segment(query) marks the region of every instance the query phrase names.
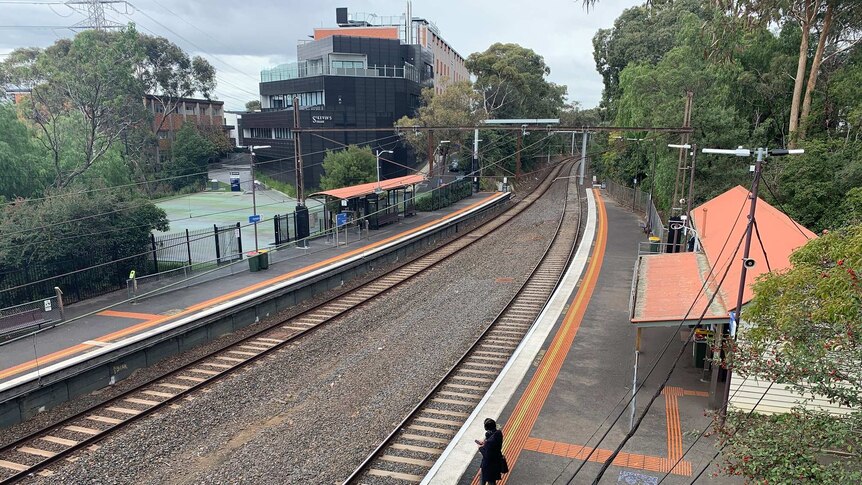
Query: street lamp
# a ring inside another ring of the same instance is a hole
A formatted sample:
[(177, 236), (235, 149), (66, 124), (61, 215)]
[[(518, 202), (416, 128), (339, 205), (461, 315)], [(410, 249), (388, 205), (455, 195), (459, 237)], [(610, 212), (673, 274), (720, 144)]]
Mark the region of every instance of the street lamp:
[(381, 192), (380, 181), (380, 155), (385, 153), (394, 154), (394, 151), (390, 150), (379, 150), (379, 148), (376, 152), (376, 158), (377, 180), (377, 192)]
[[(767, 156), (780, 156), (804, 154), (804, 149), (778, 149), (756, 148), (756, 161), (754, 167), (754, 177), (749, 198), (750, 202), (748, 221), (745, 236), (745, 240), (736, 305), (727, 324), (723, 324), (720, 332), (716, 332), (716, 348), (721, 349), (721, 339), (725, 338), (723, 334), (728, 334), (726, 338), (731, 338), (729, 324), (734, 323), (738, 325), (741, 321), (741, 309), (747, 272), (752, 262), (750, 258), (750, 249), (753, 229), (756, 223), (755, 216), (757, 198), (762, 169), (762, 163)], [(722, 395), (718, 395), (718, 372), (713, 372), (710, 389), (713, 397), (713, 404), (717, 404), (717, 398), (721, 398), (720, 415), (722, 420), (726, 417), (732, 368), (729, 362), (726, 367), (725, 381), (723, 386)], [(735, 149), (714, 149), (706, 148), (701, 151), (705, 153), (731, 155), (742, 157), (748, 157), (752, 155), (752, 150), (741, 147)]]
[[(272, 146), (267, 145), (263, 146), (248, 146), (251, 158), (251, 167), (250, 172), (252, 184), (253, 211), (253, 215), (257, 217), (256, 205), (255, 160), (255, 154), (254, 150), (261, 149), (268, 149)], [(257, 253), (259, 249), (258, 244), (258, 240), (257, 221), (253, 222), (254, 229), (255, 251)]]

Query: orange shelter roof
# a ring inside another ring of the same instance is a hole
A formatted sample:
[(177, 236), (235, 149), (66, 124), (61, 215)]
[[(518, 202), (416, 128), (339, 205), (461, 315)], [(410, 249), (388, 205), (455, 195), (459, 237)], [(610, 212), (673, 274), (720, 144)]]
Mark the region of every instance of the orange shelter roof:
[[(737, 186), (692, 210), (692, 219), (703, 253), (675, 253), (640, 256), (636, 267), (632, 293), (631, 322), (640, 326), (677, 325), (682, 320), (704, 283), (708, 281), (706, 298), (702, 294), (686, 320), (697, 321), (727, 269), (727, 274), (713, 303), (705, 314), (704, 319), (727, 319), (729, 311), (735, 307), (738, 296), (741, 272), (742, 246), (734, 255), (737, 245), (744, 236), (750, 205), (749, 191), (741, 186)], [(752, 284), (758, 276), (771, 271), (780, 271), (790, 267), (790, 254), (816, 235), (758, 197), (756, 212), (756, 226), (761, 236), (753, 234), (749, 257), (755, 261), (755, 266), (747, 270), (742, 304), (750, 302), (753, 297)]]
[[(730, 262), (730, 269), (721, 289), (722, 295), (730, 307), (735, 307), (738, 296), (741, 270), (740, 260), (744, 251), (741, 246), (734, 260), (730, 261), (737, 244), (745, 233), (750, 204), (749, 190), (741, 186), (736, 186), (692, 210), (693, 223), (707, 259), (713, 268), (719, 268), (722, 274)], [(755, 261), (755, 266), (746, 272), (746, 283), (743, 295), (743, 304), (748, 303), (753, 297), (751, 286), (757, 277), (770, 271), (782, 271), (790, 266), (789, 257), (794, 250), (802, 246), (810, 239), (817, 237), (814, 233), (800, 225), (784, 213), (758, 198), (756, 212), (756, 225), (761, 238), (753, 234), (749, 257)], [(726, 240), (728, 244), (722, 253)]]
[[(716, 279), (710, 273), (709, 263), (703, 254), (694, 252), (646, 255), (639, 257), (635, 271), (635, 279), (632, 296), (630, 320), (634, 323), (643, 326), (678, 325), (681, 320), (697, 321), (703, 313), (705, 319), (727, 319), (726, 305), (720, 295), (715, 297), (704, 314), (705, 309), (715, 293)], [(709, 281), (705, 292), (701, 292), (705, 281)]]
[(409, 175), (405, 176), (389, 179), (378, 182), (373, 182), (319, 192), (309, 195), (311, 197), (323, 195), (339, 199), (351, 199), (374, 193), (378, 190), (388, 190), (400, 188), (419, 183), (425, 180), (424, 175)]
[(314, 28), (314, 40), (319, 40), (333, 36), (339, 36), (360, 37), (384, 39), (399, 39), (399, 32), (397, 26), (376, 26), (372, 27), (359, 27), (337, 28)]

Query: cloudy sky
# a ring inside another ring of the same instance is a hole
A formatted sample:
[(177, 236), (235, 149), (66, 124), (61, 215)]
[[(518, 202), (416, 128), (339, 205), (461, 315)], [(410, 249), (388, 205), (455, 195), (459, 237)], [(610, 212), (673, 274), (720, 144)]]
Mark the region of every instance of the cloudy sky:
[[(124, 24), (133, 20), (141, 31), (166, 37), (189, 52), (206, 57), (217, 68), (219, 84), (215, 96), (224, 101), (228, 109), (240, 109), (246, 101), (257, 98), (257, 85), (260, 69), (295, 59), (297, 40), (307, 39), (313, 27), (335, 27), (335, 8), (345, 6), (353, 12), (375, 13), (382, 16), (399, 15), (405, 10), (406, 1), (386, 0), (253, 0), (237, 1), (215, 0), (134, 0), (130, 5), (120, 4), (106, 10), (107, 19)], [(550, 81), (568, 86), (569, 99), (588, 107), (598, 105), (602, 86), (592, 56), (591, 38), (599, 28), (608, 28), (624, 9), (643, 2), (640, 0), (601, 0), (587, 13), (580, 0), (413, 0), (413, 14), (435, 22), (446, 40), (465, 58), (472, 52), (484, 50), (494, 42), (512, 42), (531, 48), (544, 57), (551, 70)], [(65, 28), (84, 21), (86, 16), (63, 5), (37, 5), (41, 0), (34, 0), (33, 4), (0, 2), (0, 56), (20, 46), (48, 46), (58, 38), (71, 36), (72, 32)]]

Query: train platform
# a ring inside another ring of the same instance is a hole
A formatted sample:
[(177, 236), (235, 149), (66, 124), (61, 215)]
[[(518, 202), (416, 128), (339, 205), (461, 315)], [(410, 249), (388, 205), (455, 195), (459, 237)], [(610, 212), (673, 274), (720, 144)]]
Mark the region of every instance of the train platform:
[[(250, 272), (245, 261), (214, 277), (191, 280), (190, 284), (136, 301), (129, 300), (124, 292), (85, 301), (65, 308), (66, 321), (58, 326), (0, 344), (0, 391), (12, 388), (29, 379), (42, 379), (46, 373), (62, 368), (65, 363), (81, 362), (89, 356), (107, 348), (122, 346), (124, 342), (138, 339), (178, 325), (210, 309), (253, 297), (261, 291), (274, 285), (283, 285), (313, 274), (320, 274), (349, 260), (422, 233), (426, 229), (492, 203), (505, 195), (503, 193), (477, 193), (446, 208), (431, 212), (422, 212), (368, 233), (360, 239), (356, 232), (351, 232), (346, 243), (342, 234), (339, 246), (324, 238), (312, 240), (306, 249), (290, 247), (271, 253), (270, 266), (265, 270)], [(111, 303), (118, 300), (124, 300), (118, 304)]]
[[(480, 456), (473, 440), (484, 438), (482, 423), (486, 417), (496, 418), (504, 433), (504, 452), (511, 471), (496, 483), (541, 484), (592, 483), (603, 464), (630, 429), (630, 410), (625, 407), (631, 395), (637, 331), (629, 319), (628, 306), (638, 243), (646, 239), (635, 215), (595, 189), (588, 191), (588, 216), (583, 241), (555, 295), (487, 394), (421, 483), (479, 485)], [(706, 466), (713, 466), (698, 479), (698, 483), (738, 483), (725, 477), (713, 478), (714, 465), (708, 465), (716, 450), (713, 437), (697, 437), (712, 419), (704, 413), (708, 405), (708, 383), (702, 380), (702, 370), (694, 366), (690, 348), (686, 350), (663, 393), (655, 401), (639, 428), (604, 475), (600, 483), (651, 484), (689, 483)], [(637, 416), (641, 413), (667, 374), (686, 336), (672, 328), (650, 328), (642, 330), (638, 368), (639, 384), (657, 358), (659, 362), (636, 399)], [(599, 440), (619, 413), (623, 414), (603, 440)], [(660, 353), (669, 339), (673, 339), (667, 353)]]

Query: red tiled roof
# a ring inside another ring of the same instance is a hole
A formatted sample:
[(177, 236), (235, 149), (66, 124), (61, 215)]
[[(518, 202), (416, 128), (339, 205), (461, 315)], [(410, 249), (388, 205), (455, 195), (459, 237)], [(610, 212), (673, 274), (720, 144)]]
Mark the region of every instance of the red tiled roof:
[[(692, 252), (647, 255), (639, 257), (635, 275), (635, 288), (633, 293), (630, 318), (633, 323), (641, 325), (675, 325), (685, 318), (688, 321), (696, 321), (704, 311), (714, 292), (716, 280), (710, 277), (710, 266), (703, 254)], [(704, 319), (727, 319), (727, 312), (724, 302), (719, 294), (714, 300), (705, 314)], [(707, 277), (710, 281), (707, 290), (698, 294)], [(696, 304), (691, 307), (696, 296)]]
[[(692, 210), (692, 218), (705, 254), (711, 267), (718, 268), (723, 273), (737, 245), (746, 230), (750, 202), (748, 189), (737, 186)], [(748, 303), (753, 297), (751, 285), (757, 277), (770, 271), (780, 271), (790, 266), (789, 256), (794, 250), (802, 246), (810, 239), (817, 237), (814, 233), (800, 225), (784, 213), (762, 200), (758, 197), (756, 213), (756, 222), (763, 245), (754, 233), (749, 256), (756, 261), (755, 266), (747, 271), (742, 303)], [(721, 289), (721, 293), (730, 308), (735, 307), (738, 296), (741, 267), (740, 260), (744, 250), (740, 247)], [(722, 247), (727, 239), (727, 246), (722, 253)], [(765, 264), (768, 258), (769, 267)]]
[[(750, 204), (749, 191), (741, 186), (737, 186), (692, 210), (693, 225), (697, 231), (703, 253), (678, 253), (641, 256), (638, 260), (632, 296), (631, 322), (641, 326), (658, 325), (676, 325), (682, 320), (704, 283), (708, 278), (707, 295), (699, 297), (687, 320), (697, 321), (728, 266), (729, 270), (713, 303), (705, 314), (705, 319), (727, 319), (729, 310), (735, 308), (740, 284), (742, 248), (734, 255), (735, 248), (745, 233)], [(749, 257), (757, 263), (747, 271), (742, 304), (748, 303), (753, 297), (751, 286), (757, 277), (770, 271), (780, 271), (789, 267), (791, 253), (816, 235), (758, 197), (756, 215), (760, 238), (753, 236)]]
[(359, 197), (373, 193), (377, 190), (390, 190), (416, 184), (426, 179), (421, 175), (409, 175), (405, 176), (389, 179), (378, 182), (374, 182), (324, 191), (318, 192), (310, 195), (310, 197), (321, 195), (325, 195), (339, 199), (349, 199)]

